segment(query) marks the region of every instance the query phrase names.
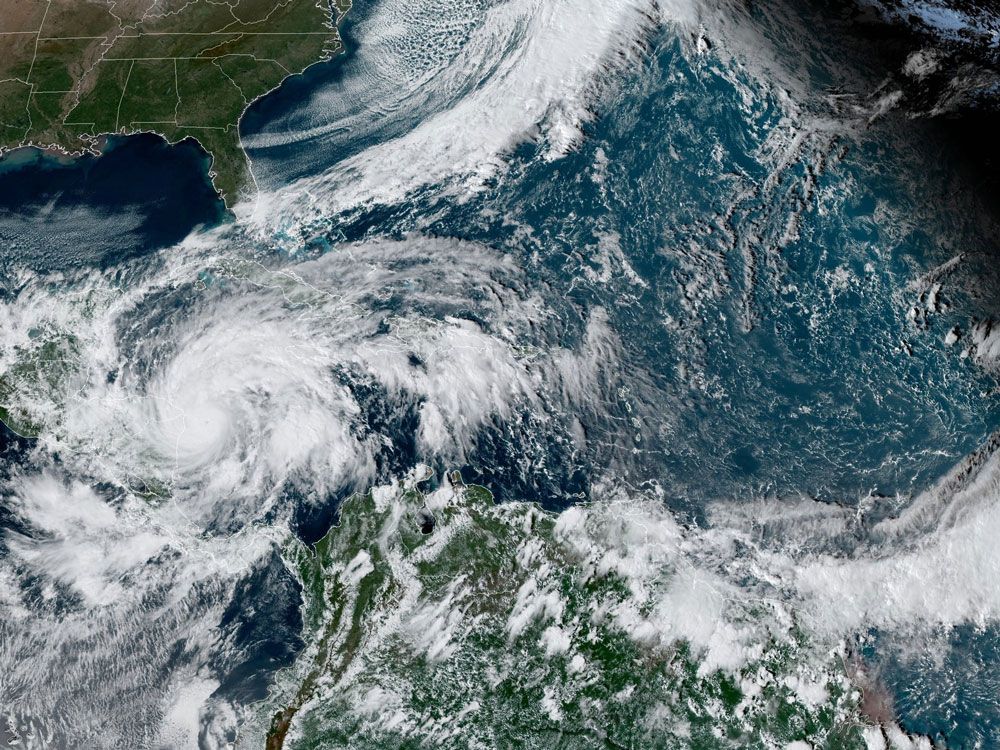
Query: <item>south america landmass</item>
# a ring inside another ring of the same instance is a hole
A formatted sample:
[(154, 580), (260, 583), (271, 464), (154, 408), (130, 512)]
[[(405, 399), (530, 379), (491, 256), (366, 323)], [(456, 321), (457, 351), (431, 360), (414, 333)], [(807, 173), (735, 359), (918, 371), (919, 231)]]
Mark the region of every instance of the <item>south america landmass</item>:
[(239, 121), (252, 103), (316, 63), (330, 60), (344, 48), (337, 27), (350, 7), (350, 0), (233, 0), (224, 4), (207, 0), (0, 0), (0, 155), (25, 146), (68, 154), (99, 153), (107, 136), (155, 133), (172, 144), (193, 138), (211, 158), (210, 179), (229, 208), (253, 187), (250, 163), (239, 136)]

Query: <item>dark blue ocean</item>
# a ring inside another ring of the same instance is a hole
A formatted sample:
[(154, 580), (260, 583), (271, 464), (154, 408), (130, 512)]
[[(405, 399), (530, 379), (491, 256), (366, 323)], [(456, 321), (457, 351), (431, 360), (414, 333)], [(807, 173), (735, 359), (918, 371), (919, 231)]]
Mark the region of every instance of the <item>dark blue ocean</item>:
[[(970, 325), (996, 314), (993, 223), (984, 220), (976, 185), (965, 182), (964, 153), (940, 129), (898, 113), (850, 131), (817, 128), (777, 143), (785, 111), (773, 92), (753, 84), (753, 70), (728, 68), (726, 60), (694, 58), (672, 31), (652, 34), (642, 58), (599, 102), (581, 143), (562, 159), (540, 159), (543, 143), (524, 141), (508, 156), (509, 168), (462, 202), (425, 187), (397, 202), (334, 216), (311, 232), (304, 254), (336, 253), (350, 243), (377, 237), (404, 240), (413, 233), (476, 242), (512, 258), (560, 316), (536, 337), (540, 345), (573, 347), (587, 335), (588, 323), (600, 314), (620, 353), (614, 384), (575, 414), (524, 413), (483, 427), (462, 471), (466, 479), (486, 484), (500, 499), (532, 499), (554, 509), (591, 497), (595, 485), (610, 478), (637, 488), (657, 487), (683, 518), (699, 523), (710, 501), (809, 498), (849, 507), (874, 497), (879, 514), (892, 515), (1000, 429), (1000, 398), (995, 375), (969, 351)], [(21, 150), (0, 159), (0, 238), (4, 276), (12, 280), (20, 269), (47, 272), (86, 266), (103, 269), (173, 246), (193, 232), (232, 221), (211, 187), (204, 153), (191, 142), (171, 147), (151, 136), (112, 140), (103, 156), (71, 160)], [(329, 128), (344, 113), (315, 104), (361, 75), (367, 63), (363, 34), (354, 34), (380, 7), (358, 5), (343, 30), (347, 54), (293, 78), (246, 113), (242, 129), (263, 185), (272, 187), (315, 176), (344, 159), (408, 131), (424, 112), (385, 117), (362, 130)], [(995, 686), (996, 632), (969, 628), (949, 639), (945, 660), (903, 661), (891, 648), (867, 654), (883, 668), (904, 727), (946, 740), (949, 747), (997, 747)], [(275, 563), (246, 585), (278, 593), (247, 622), (232, 608), (221, 625), (239, 655), (220, 689), (243, 701), (261, 699), (269, 677), (301, 648), (293, 584)], [(394, 477), (419, 458), (405, 418), (379, 411), (383, 394), (372, 392), (362, 401), (373, 432), (400, 431), (395, 453), (382, 457), (381, 477)], [(300, 514), (302, 537), (315, 540), (336, 513), (339, 496)], [(820, 99), (839, 82), (823, 70), (808, 79), (815, 88), (817, 122), (832, 115)], [(323, 134), (266, 146), (266, 135), (307, 126)], [(285, 252), (257, 236), (251, 252), (261, 257)], [(778, 57), (799, 54), (794, 37), (783, 40)], [(573, 429), (586, 434), (583, 451)], [(461, 315), (478, 320), (472, 305)]]
[(43, 154), (34, 148), (11, 152), (0, 161), (0, 239), (7, 251), (4, 260), (44, 271), (87, 265), (102, 267), (173, 245), (199, 227), (210, 226), (225, 220), (224, 208), (207, 178), (208, 160), (202, 150), (189, 141), (172, 147), (152, 135), (111, 139), (101, 157), (87, 156), (73, 159)]

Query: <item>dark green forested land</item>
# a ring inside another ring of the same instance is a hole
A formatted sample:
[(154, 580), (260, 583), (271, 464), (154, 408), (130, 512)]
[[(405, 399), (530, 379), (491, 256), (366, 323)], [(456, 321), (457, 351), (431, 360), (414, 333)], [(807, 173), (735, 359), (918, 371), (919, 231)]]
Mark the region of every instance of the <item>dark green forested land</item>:
[(0, 0), (0, 151), (28, 145), (74, 152), (97, 149), (101, 135), (155, 132), (172, 143), (194, 137), (212, 158), (212, 181), (230, 206), (250, 182), (249, 164), (239, 141), (238, 121), (250, 102), (278, 86), (285, 78), (337, 53), (342, 48), (336, 24), (350, 6), (349, 0), (234, 0), (226, 4), (203, 0)]

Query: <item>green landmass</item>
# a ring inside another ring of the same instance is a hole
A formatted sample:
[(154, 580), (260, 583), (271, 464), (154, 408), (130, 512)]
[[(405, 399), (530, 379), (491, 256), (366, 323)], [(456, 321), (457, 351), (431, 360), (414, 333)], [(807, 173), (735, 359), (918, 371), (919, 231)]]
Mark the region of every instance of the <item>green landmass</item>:
[[(844, 656), (814, 649), (793, 621), (774, 633), (736, 670), (713, 667), (699, 648), (682, 639), (639, 637), (623, 624), (622, 616), (655, 617), (660, 598), (679, 572), (668, 558), (658, 559), (656, 533), (648, 554), (634, 551), (648, 519), (623, 520), (620, 509), (596, 506), (558, 516), (527, 503), (496, 503), (485, 488), (463, 485), (457, 473), (443, 489), (427, 495), (415, 487), (382, 488), (346, 502), (338, 525), (311, 548), (291, 541), (284, 557), (302, 584), (305, 649), (294, 667), (279, 675), (270, 700), (261, 708), (261, 743), (269, 750), (345, 747), (378, 750), (417, 748), (647, 748), (651, 749), (800, 748), (842, 750), (866, 748), (865, 731), (880, 731), (863, 716), (859, 691), (850, 678)], [(762, 610), (742, 613), (750, 621), (771, 616)]]
[(74, 370), (78, 355), (78, 343), (73, 336), (58, 334), (50, 330), (33, 329), (28, 333), (34, 344), (31, 348), (18, 347), (14, 350), (10, 366), (0, 373), (0, 422), (17, 435), (29, 438), (38, 438), (43, 428), (35, 414), (31, 413), (29, 405), (50, 404), (55, 394), (60, 393), (65, 381)]
[(350, 7), (350, 0), (238, 0), (222, 3), (209, 0), (125, 0), (112, 3), (101, 0), (0, 0), (0, 152), (26, 145), (72, 153), (100, 151), (102, 136), (154, 132), (172, 143), (194, 138), (210, 156), (212, 182), (229, 206), (252, 185), (249, 163), (240, 141), (238, 122), (250, 103), (280, 85), (284, 79), (342, 50), (337, 24)]

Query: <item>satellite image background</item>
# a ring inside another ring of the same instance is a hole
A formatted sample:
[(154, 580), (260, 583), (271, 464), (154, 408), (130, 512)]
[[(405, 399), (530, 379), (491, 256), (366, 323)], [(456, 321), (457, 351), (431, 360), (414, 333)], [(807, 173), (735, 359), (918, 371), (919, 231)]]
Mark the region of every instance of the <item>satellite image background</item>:
[(989, 2), (644, 0), (377, 0), (367, 3), (0, 0), (0, 746), (22, 748), (1000, 748), (1000, 456), (1000, 266), (997, 262), (997, 74), (1000, 16)]

